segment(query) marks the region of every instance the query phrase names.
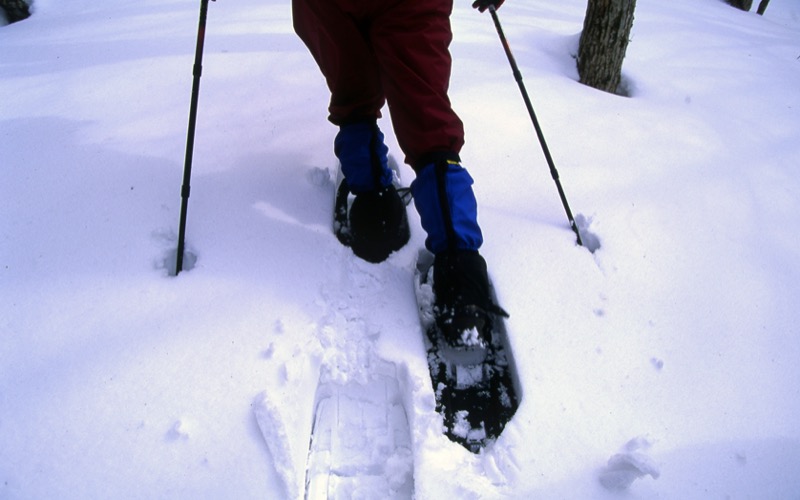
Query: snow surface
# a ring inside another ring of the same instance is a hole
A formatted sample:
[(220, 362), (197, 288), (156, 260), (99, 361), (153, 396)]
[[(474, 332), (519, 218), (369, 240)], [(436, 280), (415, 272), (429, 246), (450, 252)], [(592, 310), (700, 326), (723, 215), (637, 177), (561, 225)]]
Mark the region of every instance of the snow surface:
[[(0, 30), (0, 498), (281, 498), (302, 493), (316, 384), (364, 382), (375, 363), (394, 363), (412, 433), (415, 498), (798, 498), (800, 453), (800, 241), (796, 216), (800, 208), (800, 4), (795, 0), (773, 1), (763, 17), (733, 9), (720, 0), (640, 1), (623, 73), (631, 98), (605, 94), (577, 84), (574, 57), (586, 1), (508, 2), (499, 12), (574, 210), (601, 245), (594, 253), (576, 246), (490, 18), (459, 2), (454, 13), (452, 100), (467, 127), (463, 159), (475, 179), (486, 243), (483, 249), (505, 310), (524, 393), (520, 409), (497, 443), (475, 457), (441, 435), (412, 292), (414, 260), (425, 236), (412, 212), (412, 243), (379, 266), (360, 262), (330, 231), (334, 128), (326, 122), (327, 91), (315, 63), (292, 31), (289, 2), (245, 0), (210, 3), (188, 228), (188, 250), (198, 258), (192, 270), (171, 278), (166, 268), (175, 244), (199, 3), (173, 0), (37, 0), (32, 18)], [(388, 119), (381, 122), (394, 154), (400, 156)]]

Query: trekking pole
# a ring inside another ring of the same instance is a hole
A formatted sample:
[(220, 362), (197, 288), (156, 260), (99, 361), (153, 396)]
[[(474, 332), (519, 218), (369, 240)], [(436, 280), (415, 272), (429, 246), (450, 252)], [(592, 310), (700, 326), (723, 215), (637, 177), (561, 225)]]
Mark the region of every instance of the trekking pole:
[(571, 211), (559, 178), (559, 175), (545, 140), (545, 138), (522, 80), (522, 76), (510, 49), (509, 45), (502, 28), (494, 5), (489, 5), (489, 10), (493, 19), (495, 26), (504, 49), (512, 69), (513, 74), (517, 82), (535, 129), (538, 139), (540, 143), (552, 177), (556, 184), (563, 206), (565, 210), (571, 227), (576, 235), (578, 245), (583, 246), (583, 242), (581, 238), (580, 233)]
[(185, 241), (185, 234), (188, 204), (190, 193), (190, 185), (198, 102), (200, 81), (202, 70), (202, 60), (206, 22), (209, 0), (201, 0), (195, 59), (193, 70), (193, 83), (189, 119), (183, 179), (181, 190), (181, 196), (182, 200), (180, 218), (175, 275), (182, 271)]

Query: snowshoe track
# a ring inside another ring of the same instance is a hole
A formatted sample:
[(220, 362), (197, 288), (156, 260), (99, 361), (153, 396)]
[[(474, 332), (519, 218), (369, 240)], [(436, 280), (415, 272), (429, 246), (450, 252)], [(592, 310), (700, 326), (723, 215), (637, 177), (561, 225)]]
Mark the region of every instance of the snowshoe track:
[[(314, 403), (313, 421), (306, 466), (305, 499), (409, 499), (414, 497), (414, 464), (412, 435), (403, 391), (405, 387), (399, 366), (380, 357), (376, 351), (377, 342), (387, 330), (398, 326), (384, 324), (383, 310), (392, 303), (392, 295), (403, 293), (386, 280), (386, 270), (359, 260), (345, 247), (340, 252), (328, 256), (330, 275), (321, 292), (325, 312), (318, 325), (316, 335), (322, 349), (320, 372)], [(403, 275), (401, 269), (391, 274)]]
[(367, 383), (351, 382), (346, 384), (322, 383), (318, 386), (313, 427), (306, 474), (306, 500), (359, 498), (406, 499), (413, 497), (413, 465), (411, 435), (393, 363), (383, 363), (379, 370)]

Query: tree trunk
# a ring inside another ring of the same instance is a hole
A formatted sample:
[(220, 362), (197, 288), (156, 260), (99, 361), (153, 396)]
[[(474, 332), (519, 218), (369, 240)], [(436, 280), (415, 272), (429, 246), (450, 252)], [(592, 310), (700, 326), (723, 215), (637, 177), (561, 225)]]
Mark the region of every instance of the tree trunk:
[(618, 93), (620, 86), (622, 65), (628, 44), (634, 16), (635, 0), (589, 0), (583, 29), (580, 39), (577, 63), (581, 83), (611, 93)]
[(761, 0), (761, 1), (757, 9), (757, 12), (759, 15), (763, 15), (769, 3), (769, 0)]

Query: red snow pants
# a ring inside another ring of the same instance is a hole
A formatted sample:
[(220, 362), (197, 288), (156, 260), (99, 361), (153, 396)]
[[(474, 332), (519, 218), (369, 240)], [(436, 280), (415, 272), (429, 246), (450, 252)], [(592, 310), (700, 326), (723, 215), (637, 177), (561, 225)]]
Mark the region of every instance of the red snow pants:
[(449, 21), (454, 0), (292, 0), (294, 30), (309, 49), (326, 79), (331, 95), (329, 120), (337, 125), (377, 119), (384, 104), (388, 103), (394, 131), (408, 163), (417, 171), (442, 155), (457, 158), (464, 141), (463, 124), (453, 110), (447, 94), (452, 62), (448, 47), (453, 37)]

